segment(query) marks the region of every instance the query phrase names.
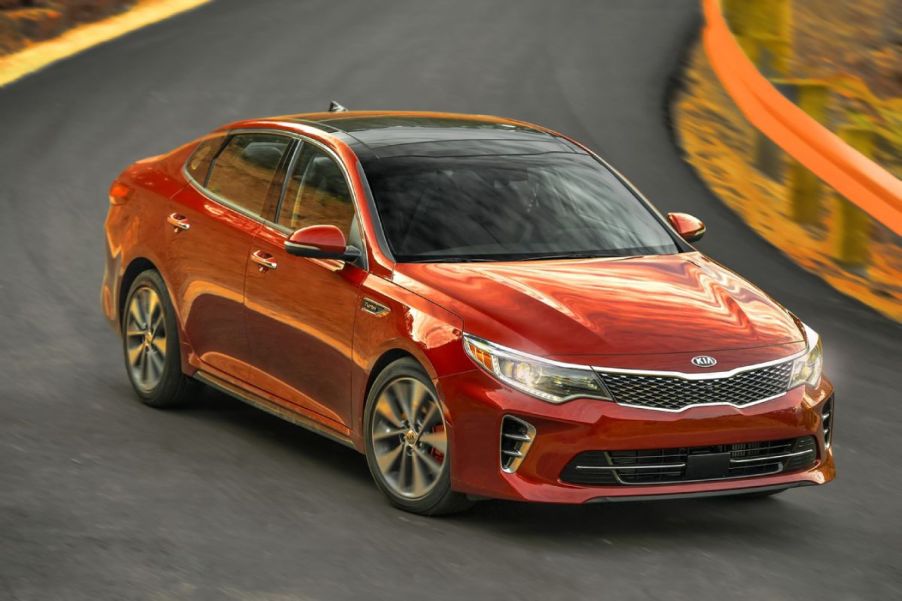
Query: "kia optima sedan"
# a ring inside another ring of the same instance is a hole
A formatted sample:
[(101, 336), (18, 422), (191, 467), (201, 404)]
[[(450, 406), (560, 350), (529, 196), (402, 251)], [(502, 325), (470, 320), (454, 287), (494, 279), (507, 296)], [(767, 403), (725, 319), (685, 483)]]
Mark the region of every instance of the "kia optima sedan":
[(797, 486), (822, 484), (833, 479), (833, 387), (822, 373), (822, 348), (817, 334), (765, 293), (690, 246), (705, 233), (702, 222), (684, 213), (661, 214), (622, 176), (582, 144), (545, 128), (505, 118), (438, 113), (350, 111), (337, 110), (236, 122), (160, 156), (135, 162), (110, 187), (102, 306), (121, 338), (127, 373), (138, 396), (151, 407), (170, 407), (189, 401), (202, 383), (364, 453), (377, 487), (401, 509), (430, 515), (457, 511), (482, 498), (574, 503), (734, 494), (769, 495)]

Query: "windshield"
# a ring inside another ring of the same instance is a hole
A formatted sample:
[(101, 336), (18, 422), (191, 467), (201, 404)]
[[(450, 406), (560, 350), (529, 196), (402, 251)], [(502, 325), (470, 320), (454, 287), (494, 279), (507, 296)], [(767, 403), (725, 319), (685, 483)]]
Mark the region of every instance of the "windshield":
[(647, 207), (604, 166), (589, 155), (566, 152), (546, 152), (534, 154), (475, 156), (399, 156), (367, 160), (363, 165), (388, 243), (398, 262), (497, 260), (522, 260), (547, 258), (624, 256), (675, 253), (680, 250), (673, 238)]

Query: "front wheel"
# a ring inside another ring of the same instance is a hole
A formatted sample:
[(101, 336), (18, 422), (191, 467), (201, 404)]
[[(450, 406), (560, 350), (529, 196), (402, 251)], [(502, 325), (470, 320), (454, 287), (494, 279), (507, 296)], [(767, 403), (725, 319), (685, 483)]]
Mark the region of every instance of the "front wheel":
[(158, 272), (148, 269), (137, 276), (129, 290), (122, 319), (122, 340), (127, 372), (133, 387), (143, 403), (156, 408), (172, 407), (184, 404), (192, 398), (198, 389), (198, 383), (182, 373), (177, 319), (164, 283)]
[(472, 504), (465, 496), (452, 490), (450, 477), (451, 455), (443, 409), (432, 383), (420, 365), (412, 359), (405, 358), (394, 362), (381, 372), (375, 381), (368, 396), (365, 414), (365, 442), (367, 462), (376, 484), (395, 506), (410, 512), (426, 515), (435, 515), (453, 513), (469, 508)]

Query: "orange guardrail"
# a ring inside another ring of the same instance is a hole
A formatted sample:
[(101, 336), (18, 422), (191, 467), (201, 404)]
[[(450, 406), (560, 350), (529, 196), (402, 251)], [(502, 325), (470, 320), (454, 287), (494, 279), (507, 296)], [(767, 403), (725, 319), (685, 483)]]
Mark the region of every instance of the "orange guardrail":
[(708, 59), (721, 83), (748, 121), (791, 156), (814, 173), (850, 201), (898, 235), (902, 235), (902, 182), (886, 170), (854, 149), (781, 94), (758, 70), (742, 49), (729, 27), (722, 12), (720, 0), (701, 0), (706, 23), (703, 33), (703, 44)]

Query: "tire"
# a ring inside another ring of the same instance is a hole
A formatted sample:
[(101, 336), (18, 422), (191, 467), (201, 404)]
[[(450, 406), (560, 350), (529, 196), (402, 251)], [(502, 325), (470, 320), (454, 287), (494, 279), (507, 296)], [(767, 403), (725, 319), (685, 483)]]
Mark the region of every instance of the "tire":
[[(368, 394), (364, 417), (364, 435), (367, 463), (377, 486), (396, 507), (412, 513), (431, 516), (455, 513), (468, 509), (473, 503), (464, 495), (452, 490), (450, 477), (452, 452), (445, 427), (444, 412), (435, 389), (424, 369), (412, 358), (404, 358), (391, 363), (378, 375)], [(411, 428), (410, 414), (414, 417)]]
[(121, 334), (126, 371), (134, 390), (143, 403), (154, 408), (169, 408), (183, 405), (194, 398), (199, 391), (199, 383), (182, 373), (177, 319), (163, 280), (155, 270), (146, 270), (138, 275), (132, 283), (127, 296), (121, 321)]

